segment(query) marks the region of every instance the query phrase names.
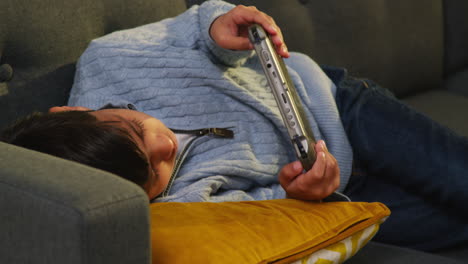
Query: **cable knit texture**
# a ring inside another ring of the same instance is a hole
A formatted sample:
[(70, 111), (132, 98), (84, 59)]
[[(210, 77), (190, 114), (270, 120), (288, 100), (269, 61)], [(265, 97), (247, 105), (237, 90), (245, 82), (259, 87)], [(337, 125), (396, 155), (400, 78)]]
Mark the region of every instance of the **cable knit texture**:
[[(179, 16), (129, 30), (119, 31), (93, 41), (79, 60), (75, 81), (69, 102), (73, 106), (83, 106), (96, 109), (110, 103), (117, 105), (133, 104), (140, 110), (161, 120), (169, 127), (180, 129), (196, 129), (210, 127), (230, 127), (235, 133), (235, 139), (223, 139), (206, 137), (197, 141), (184, 162), (168, 196), (156, 200), (159, 201), (227, 201), (273, 199), (286, 197), (278, 182), (277, 176), (282, 166), (296, 159), (278, 108), (265, 78), (258, 59), (252, 51), (241, 52), (222, 49), (215, 44), (209, 35), (209, 27), (216, 17), (230, 10), (233, 6), (221, 1), (209, 1), (199, 6), (194, 6)], [(316, 138), (326, 140), (330, 151), (337, 158), (341, 171), (341, 182), (340, 191), (344, 189), (351, 171), (352, 152), (341, 123), (334, 99), (334, 84), (310, 58), (300, 54), (293, 54), (292, 58), (286, 60), (294, 83), (302, 100)], [(300, 67), (299, 72), (304, 71), (301, 65), (306, 65), (307, 71), (300, 77), (294, 66)]]

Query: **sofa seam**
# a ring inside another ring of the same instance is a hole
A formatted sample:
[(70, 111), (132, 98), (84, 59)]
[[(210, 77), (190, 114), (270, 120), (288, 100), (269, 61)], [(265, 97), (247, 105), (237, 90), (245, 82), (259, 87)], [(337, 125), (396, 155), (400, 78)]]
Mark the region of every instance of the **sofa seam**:
[[(10, 187), (10, 188), (18, 190), (24, 193), (30, 194), (30, 195), (38, 197), (61, 206), (66, 207), (66, 203), (62, 202), (58, 199), (54, 199), (50, 196), (39, 193), (35, 191), (33, 192), (29, 192), (20, 186), (19, 185), (11, 184), (7, 182), (0, 180), (0, 184), (3, 185)], [(119, 200), (111, 201), (86, 209), (85, 211), (92, 211), (106, 206), (110, 204), (117, 203), (128, 200), (132, 200), (141, 196), (137, 194), (130, 196), (118, 199)], [(73, 210), (78, 211), (77, 209), (73, 209)]]

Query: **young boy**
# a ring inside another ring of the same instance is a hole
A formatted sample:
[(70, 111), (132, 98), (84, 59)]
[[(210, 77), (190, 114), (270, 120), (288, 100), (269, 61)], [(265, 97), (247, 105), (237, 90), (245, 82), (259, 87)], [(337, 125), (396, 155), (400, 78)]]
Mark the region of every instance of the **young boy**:
[[(343, 69), (318, 67), (310, 58), (300, 54), (288, 52), (279, 29), (271, 18), (253, 7), (233, 6), (220, 1), (209, 1), (174, 18), (129, 30), (117, 32), (93, 41), (80, 59), (68, 106), (51, 108), (49, 114), (37, 114), (22, 121), (3, 133), (3, 141), (48, 153), (109, 171), (133, 181), (143, 187), (152, 201), (229, 201), (271, 199), (289, 197), (308, 200), (320, 200), (342, 191), (354, 200), (385, 202), (392, 211), (392, 216), (382, 228), (377, 238), (385, 242), (429, 250), (459, 243), (468, 239), (467, 216), (463, 210), (467, 201), (468, 141), (397, 101), (390, 93), (369, 81), (349, 78)], [(246, 28), (253, 23), (261, 24), (271, 35), (280, 55), (286, 57), (290, 72), (318, 142), (314, 147), (318, 158), (312, 169), (305, 172), (296, 159), (280, 114), (246, 34)]]

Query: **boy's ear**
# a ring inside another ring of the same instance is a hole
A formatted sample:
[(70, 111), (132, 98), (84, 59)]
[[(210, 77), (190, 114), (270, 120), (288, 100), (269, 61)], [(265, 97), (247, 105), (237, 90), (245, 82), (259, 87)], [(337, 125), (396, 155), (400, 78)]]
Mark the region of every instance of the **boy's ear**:
[(52, 107), (49, 109), (49, 113), (61, 112), (68, 111), (88, 111), (93, 110), (88, 108), (79, 106), (74, 107), (68, 106), (54, 106), (56, 107)]

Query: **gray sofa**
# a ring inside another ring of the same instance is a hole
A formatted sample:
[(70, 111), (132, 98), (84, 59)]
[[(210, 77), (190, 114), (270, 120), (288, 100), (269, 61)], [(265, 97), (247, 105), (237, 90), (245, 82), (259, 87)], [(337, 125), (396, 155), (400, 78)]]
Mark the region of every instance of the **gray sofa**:
[[(307, 53), (321, 64), (346, 67), (352, 75), (372, 79), (395, 92), (401, 99), (461, 134), (468, 137), (468, 123), (465, 116), (468, 110), (468, 2), (453, 0), (352, 0), (345, 1), (290, 0), (230, 1), (255, 6), (273, 16), (282, 29), (289, 49)], [(149, 216), (146, 196), (141, 189), (110, 174), (75, 163), (0, 142), (0, 263), (150, 263)], [(73, 79), (76, 61), (90, 40), (113, 31), (156, 21), (179, 14), (198, 1), (170, 0), (17, 0), (0, 2), (0, 129), (16, 119), (33, 111), (45, 111), (52, 106), (65, 104)], [(468, 259), (468, 244), (438, 252), (428, 253), (372, 242), (351, 259), (348, 263), (466, 263)]]

